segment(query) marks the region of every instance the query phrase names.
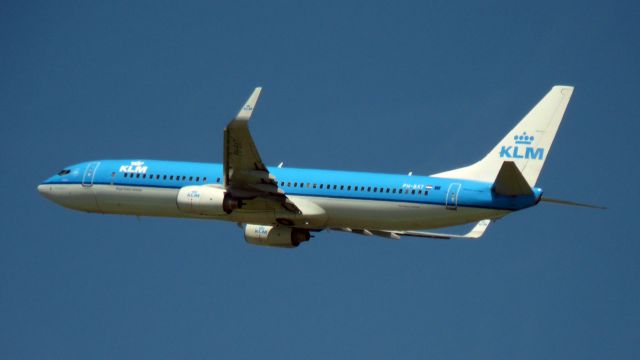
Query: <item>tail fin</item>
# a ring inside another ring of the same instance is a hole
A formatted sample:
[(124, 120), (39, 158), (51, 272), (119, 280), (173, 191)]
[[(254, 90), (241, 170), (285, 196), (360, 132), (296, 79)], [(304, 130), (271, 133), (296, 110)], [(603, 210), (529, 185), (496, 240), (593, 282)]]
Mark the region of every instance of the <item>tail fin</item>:
[(481, 160), (469, 166), (431, 175), (435, 177), (454, 178), (493, 182), (500, 170), (504, 161), (512, 161), (518, 169), (530, 187), (534, 186), (541, 171), (573, 91), (573, 86), (554, 86), (547, 94), (487, 155)]

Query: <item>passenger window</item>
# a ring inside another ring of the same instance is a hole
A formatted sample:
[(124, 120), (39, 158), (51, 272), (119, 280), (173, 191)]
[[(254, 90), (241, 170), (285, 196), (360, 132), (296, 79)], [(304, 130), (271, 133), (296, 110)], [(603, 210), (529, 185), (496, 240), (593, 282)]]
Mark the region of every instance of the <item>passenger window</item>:
[[(216, 180), (217, 183), (220, 183), (220, 178), (219, 176)], [(206, 178), (205, 179), (206, 181)]]
[(415, 188), (414, 191), (413, 189), (411, 193), (414, 194), (415, 194), (416, 190), (415, 192)]
[(138, 174), (140, 173), (136, 174), (136, 178), (140, 178), (140, 174)]
[(368, 187), (367, 190), (367, 192), (370, 192), (371, 191), (371, 187)]
[(333, 185), (333, 190), (336, 190), (337, 189), (337, 185)]
[(344, 190), (344, 185), (341, 185), (340, 188), (340, 190)]
[(354, 186), (354, 191), (358, 191), (358, 186)]
[(390, 191), (390, 189), (388, 188), (386, 188), (386, 193), (389, 193)]
[(183, 181), (186, 180), (186, 176), (182, 176), (182, 179)]
[(421, 195), (422, 194), (422, 190), (418, 190), (418, 195)]
[(291, 187), (291, 182), (287, 182), (287, 187)]
[(348, 186), (347, 189), (349, 192), (351, 190), (351, 186)]
[(166, 180), (167, 179), (167, 175), (163, 175), (163, 180)]
[(308, 183), (306, 185), (307, 188), (310, 188), (310, 185), (312, 184)]
[(394, 188), (392, 191), (392, 193), (396, 194), (394, 193), (396, 193), (396, 189)]
[(320, 184), (319, 189), (323, 189), (323, 184)]
[(126, 173), (124, 173), (124, 177), (126, 178), (128, 174)]
[(173, 180), (174, 176), (172, 176), (174, 175), (170, 176), (170, 180)]
[(191, 175), (189, 178), (189, 181), (192, 181), (193, 179), (193, 178)]
[(196, 178), (196, 182), (199, 182), (200, 178), (199, 176), (197, 177)]
[(144, 179), (146, 179), (146, 174), (143, 174), (142, 177)]
[(317, 188), (317, 184), (315, 182), (313, 185), (314, 190), (315, 189)]
[(425, 191), (424, 194), (426, 197), (428, 195), (428, 191)]

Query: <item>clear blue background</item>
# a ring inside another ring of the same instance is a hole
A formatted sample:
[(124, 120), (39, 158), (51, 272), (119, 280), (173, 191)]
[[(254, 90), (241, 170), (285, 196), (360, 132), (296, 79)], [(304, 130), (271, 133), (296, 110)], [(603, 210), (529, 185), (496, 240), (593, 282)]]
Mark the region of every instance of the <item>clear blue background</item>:
[[(0, 144), (2, 204), (0, 218), (0, 359), (350, 358), (538, 359), (542, 358), (633, 359), (640, 357), (640, 314), (638, 212), (638, 165), (640, 53), (640, 8), (637, 2), (393, 1), (251, 2), (234, 0), (197, 2), (133, 1), (70, 2), (8, 1), (0, 8)], [(69, 211), (43, 199), (35, 189), (39, 182), (66, 165), (90, 159), (131, 157), (220, 162), (222, 158), (222, 130), (256, 85), (265, 88), (250, 127), (265, 162), (289, 166), (403, 173), (429, 174), (465, 165), (482, 157), (554, 84), (573, 84), (576, 89), (539, 184), (551, 196), (608, 205), (609, 211), (598, 211), (544, 204), (498, 221), (479, 242), (444, 242), (415, 239), (396, 241), (329, 232), (292, 251), (248, 246), (235, 224), (201, 221), (107, 216)]]

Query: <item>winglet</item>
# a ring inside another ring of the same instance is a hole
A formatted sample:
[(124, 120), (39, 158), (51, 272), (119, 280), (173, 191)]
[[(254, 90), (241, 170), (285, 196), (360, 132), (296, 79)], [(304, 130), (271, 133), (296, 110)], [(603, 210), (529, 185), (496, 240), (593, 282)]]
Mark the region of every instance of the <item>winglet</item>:
[(468, 233), (463, 237), (476, 239), (481, 237), (490, 224), (492, 220), (486, 219), (478, 222), (474, 228)]
[(236, 116), (234, 120), (248, 121), (250, 118), (254, 109), (261, 92), (262, 88), (260, 87), (256, 87), (253, 92), (239, 112)]

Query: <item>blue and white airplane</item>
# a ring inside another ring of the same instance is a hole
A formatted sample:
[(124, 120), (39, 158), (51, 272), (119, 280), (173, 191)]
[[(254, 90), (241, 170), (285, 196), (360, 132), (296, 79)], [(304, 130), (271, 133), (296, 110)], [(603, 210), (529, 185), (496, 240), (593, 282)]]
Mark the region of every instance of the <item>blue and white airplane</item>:
[[(546, 201), (570, 205), (592, 207), (596, 206), (543, 197), (542, 189), (535, 186), (573, 91), (571, 86), (555, 86), (483, 159), (468, 166), (428, 176), (420, 176), (292, 168), (266, 167), (261, 158), (247, 127), (262, 88), (256, 88), (240, 111), (224, 130), (224, 160), (223, 164), (164, 161), (139, 159), (89, 161), (67, 167), (38, 185), (38, 191), (47, 198), (67, 208), (95, 213), (174, 217), (223, 220), (244, 224), (244, 239), (251, 244), (281, 247), (295, 247), (310, 239), (312, 232), (330, 229), (396, 239), (405, 236), (445, 239), (477, 239), (483, 235), (491, 221)], [(468, 223), (477, 223), (469, 233), (461, 235), (426, 232), (420, 230), (452, 226)]]

